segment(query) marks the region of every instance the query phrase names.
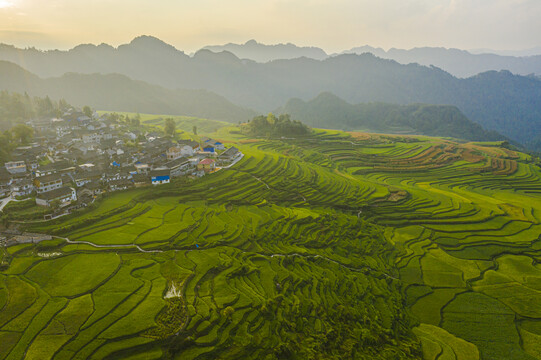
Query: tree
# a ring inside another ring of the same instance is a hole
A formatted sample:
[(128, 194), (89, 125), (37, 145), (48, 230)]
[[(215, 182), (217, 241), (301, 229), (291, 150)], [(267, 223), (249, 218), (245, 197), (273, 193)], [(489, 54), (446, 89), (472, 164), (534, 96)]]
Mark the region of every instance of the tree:
[(53, 111), (53, 115), (57, 118), (61, 118), (63, 114), (62, 110), (58, 108)]
[(131, 124), (132, 126), (136, 126), (136, 127), (140, 126), (140, 119), (139, 119), (136, 117), (131, 120)]
[(29, 142), (32, 139), (34, 131), (32, 128), (26, 125), (22, 124), (18, 124), (11, 129), (11, 134), (14, 140), (24, 144)]
[(117, 113), (111, 113), (109, 114), (108, 115), (108, 119), (116, 123), (118, 123), (119, 119), (120, 119), (120, 115)]
[(93, 114), (93, 113), (92, 109), (88, 106), (84, 106), (82, 110), (82, 111), (86, 117), (92, 118)]
[(62, 99), (59, 100), (58, 105), (59, 109), (62, 110), (67, 110), (69, 107), (69, 105), (66, 100), (62, 98)]
[(195, 124), (193, 127), (193, 134), (196, 135), (197, 135), (197, 127)]
[(234, 307), (228, 306), (223, 310), (223, 315), (227, 318), (231, 318), (235, 311)]
[(175, 134), (176, 130), (176, 124), (173, 118), (167, 118), (165, 121), (165, 126), (164, 130), (167, 136), (168, 135), (172, 136)]
[(48, 96), (47, 95), (45, 99), (37, 98), (39, 97), (34, 98), (34, 103), (37, 104), (38, 114), (38, 115), (42, 116), (45, 115), (49, 115), (53, 114), (54, 108), (54, 106), (52, 102)]
[(267, 121), (270, 125), (274, 125), (276, 122), (276, 118), (274, 114), (273, 113), (269, 113), (267, 116)]
[(9, 131), (5, 131), (4, 133), (0, 133), (0, 163), (4, 163), (5, 162), (9, 159), (10, 155), (10, 149), (11, 135)]
[(301, 136), (309, 134), (310, 130), (306, 125), (296, 120), (292, 121), (289, 115), (287, 114), (280, 115), (277, 119), (271, 112), (268, 116), (257, 116), (252, 119), (252, 121), (242, 126), (243, 130), (248, 132), (249, 134), (257, 136)]

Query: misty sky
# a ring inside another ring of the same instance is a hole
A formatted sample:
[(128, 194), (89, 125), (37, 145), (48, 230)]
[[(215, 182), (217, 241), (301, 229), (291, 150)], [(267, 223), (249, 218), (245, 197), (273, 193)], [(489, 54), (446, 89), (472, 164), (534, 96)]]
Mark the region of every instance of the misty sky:
[(541, 46), (541, 0), (281, 0), (0, 0), (0, 42), (42, 48), (70, 48), (80, 43), (108, 43), (115, 46), (127, 42), (139, 35), (153, 35), (188, 53), (204, 46), (255, 39), (264, 43), (292, 42), (296, 44), (318, 46), (329, 52), (335, 52), (366, 44), (387, 48), (391, 47), (408, 48), (419, 46), (441, 46), (467, 49), (478, 48), (505, 49), (515, 50)]

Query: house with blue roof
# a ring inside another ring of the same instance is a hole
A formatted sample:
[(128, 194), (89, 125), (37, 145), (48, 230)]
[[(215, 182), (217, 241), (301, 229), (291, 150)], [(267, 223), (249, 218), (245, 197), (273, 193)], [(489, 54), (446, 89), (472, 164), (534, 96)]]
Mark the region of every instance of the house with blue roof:
[(170, 170), (168, 169), (155, 169), (157, 170), (153, 170), (150, 172), (151, 180), (152, 185), (158, 185), (170, 183)]
[(225, 150), (225, 148), (224, 144), (218, 141), (206, 137), (202, 137), (201, 139), (203, 143), (203, 149), (207, 148), (208, 147), (212, 147), (217, 150)]

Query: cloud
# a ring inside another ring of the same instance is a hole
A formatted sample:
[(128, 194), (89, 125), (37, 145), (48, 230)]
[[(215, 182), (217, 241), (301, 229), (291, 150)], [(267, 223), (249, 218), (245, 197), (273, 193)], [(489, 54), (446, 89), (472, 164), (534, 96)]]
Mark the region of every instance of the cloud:
[(19, 47), (35, 47), (44, 49), (57, 48), (65, 49), (69, 47), (69, 44), (63, 42), (59, 39), (44, 32), (30, 31), (6, 30), (0, 30), (0, 36), (1, 42)]
[(0, 9), (12, 7), (15, 5), (13, 1), (4, 0), (0, 0)]

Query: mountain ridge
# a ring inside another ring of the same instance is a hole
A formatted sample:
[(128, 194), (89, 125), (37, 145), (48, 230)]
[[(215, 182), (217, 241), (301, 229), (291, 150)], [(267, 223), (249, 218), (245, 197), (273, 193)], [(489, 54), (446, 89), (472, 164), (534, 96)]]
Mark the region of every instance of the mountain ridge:
[(53, 98), (63, 98), (74, 105), (79, 106), (90, 105), (95, 108), (112, 111), (130, 111), (134, 112), (192, 116), (232, 122), (245, 121), (255, 115), (254, 111), (240, 107), (231, 103), (221, 96), (206, 90), (182, 89), (173, 90), (131, 79), (123, 74), (82, 74), (71, 72), (59, 77), (43, 79), (15, 64), (0, 60), (0, 90), (24, 92), (34, 96), (49, 96)]
[(381, 58), (394, 60), (402, 64), (416, 63), (427, 66), (433, 65), (443, 69), (457, 77), (464, 78), (470, 77), (482, 72), (506, 70), (518, 75), (541, 74), (541, 55), (525, 56), (521, 57), (488, 53), (473, 54), (466, 50), (452, 48), (436, 47), (419, 47), (406, 50), (402, 49), (392, 48), (386, 51), (381, 48), (376, 48), (369, 46), (362, 46), (348, 50), (342, 53), (350, 53), (361, 54), (367, 52), (371, 53)]
[(351, 104), (329, 92), (324, 92), (307, 102), (297, 98), (291, 99), (282, 107), (275, 111), (280, 114), (288, 113), (295, 119), (302, 121), (311, 126), (317, 127), (350, 131), (360, 130), (393, 134), (418, 135), (445, 137), (474, 141), (491, 141), (508, 140), (502, 135), (493, 131), (488, 131), (465, 117), (457, 107), (448, 105), (415, 104), (399, 105), (384, 103), (371, 103)]
[[(7, 47), (0, 48), (0, 58), (15, 62), (42, 77), (62, 76), (65, 72), (86, 73), (119, 73), (131, 78), (170, 89), (204, 89), (223, 96), (230, 102), (265, 113), (284, 105), (291, 98), (311, 99), (325, 91), (331, 92), (350, 103), (381, 102), (400, 104), (420, 103), (457, 106), (468, 118), (489, 130), (497, 131), (522, 144), (540, 143), (541, 125), (541, 82), (538, 78), (515, 75), (505, 71), (498, 72), (492, 71), (464, 79), (458, 78), (440, 68), (415, 64), (403, 65), (394, 60), (382, 59), (370, 54), (344, 54), (321, 60), (310, 59), (305, 57), (286, 60), (276, 60), (265, 63), (242, 60), (228, 52), (214, 53), (209, 50), (202, 50), (191, 57), (153, 37), (143, 37), (136, 41), (138, 45), (123, 44), (116, 49), (105, 47), (87, 47), (85, 51), (44, 53)], [(144, 47), (147, 42), (153, 45)]]
[(243, 44), (228, 43), (223, 45), (209, 45), (202, 48), (215, 52), (228, 51), (234, 54), (241, 59), (247, 59), (263, 63), (275, 60), (286, 59), (292, 59), (302, 57), (312, 58), (318, 60), (323, 60), (330, 56), (322, 49), (317, 47), (305, 46), (300, 46), (290, 43), (282, 44), (284, 43), (269, 45), (260, 43), (252, 39)]

